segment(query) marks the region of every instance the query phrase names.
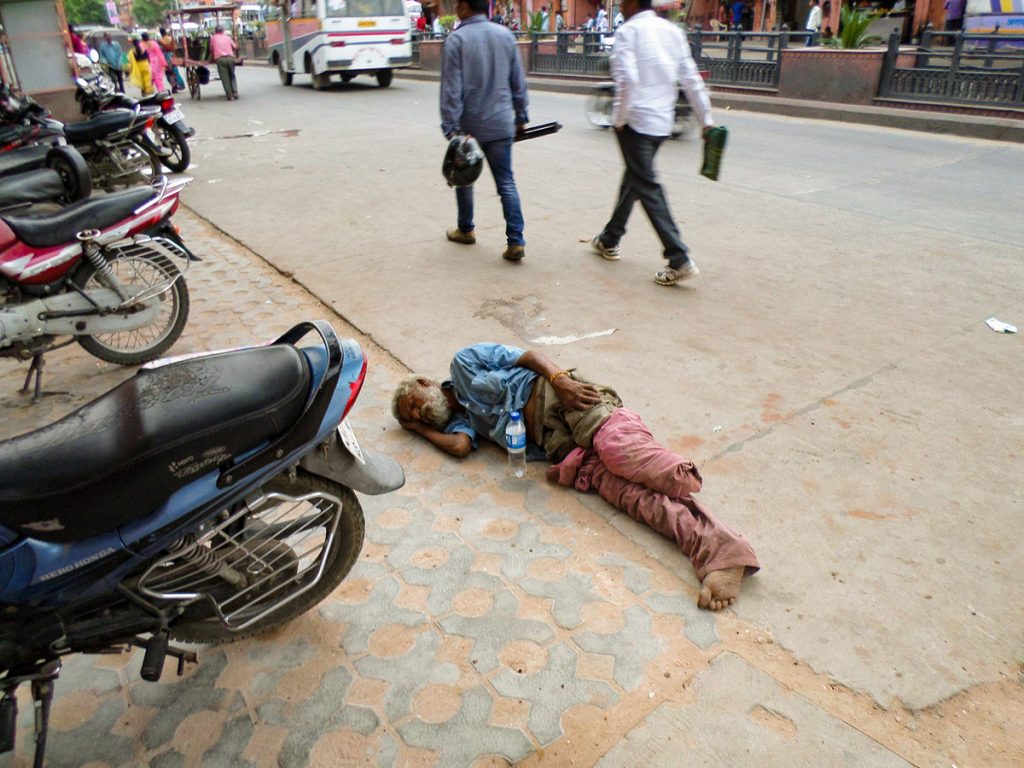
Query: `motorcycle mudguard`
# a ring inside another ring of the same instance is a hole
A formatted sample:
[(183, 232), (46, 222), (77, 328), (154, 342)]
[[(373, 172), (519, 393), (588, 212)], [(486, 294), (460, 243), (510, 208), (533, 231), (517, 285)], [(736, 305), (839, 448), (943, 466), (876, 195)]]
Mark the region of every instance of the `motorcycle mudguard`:
[(153, 237), (163, 237), (170, 240), (180, 247), (191, 261), (202, 261), (202, 259), (191, 251), (185, 243), (169, 220), (165, 220), (157, 225), (145, 231), (144, 234)]
[(404, 470), (397, 461), (385, 455), (371, 452), (356, 446), (359, 458), (346, 445), (342, 436), (347, 427), (344, 421), (327, 440), (300, 460), (299, 465), (309, 473), (330, 479), (358, 492), (370, 495), (380, 495), (402, 487), (405, 481)]

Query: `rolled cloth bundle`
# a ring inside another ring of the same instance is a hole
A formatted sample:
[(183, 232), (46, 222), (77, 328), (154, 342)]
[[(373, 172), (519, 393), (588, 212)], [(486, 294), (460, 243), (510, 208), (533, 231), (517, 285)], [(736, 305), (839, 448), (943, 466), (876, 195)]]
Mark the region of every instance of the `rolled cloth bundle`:
[(704, 143), (703, 161), (700, 174), (714, 181), (718, 181), (722, 158), (728, 135), (727, 129), (723, 126), (715, 126), (709, 130)]

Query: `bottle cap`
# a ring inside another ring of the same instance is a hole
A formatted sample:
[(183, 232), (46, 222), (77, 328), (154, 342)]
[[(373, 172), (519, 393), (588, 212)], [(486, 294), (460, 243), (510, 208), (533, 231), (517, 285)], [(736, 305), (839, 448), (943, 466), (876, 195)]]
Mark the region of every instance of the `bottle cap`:
[(519, 411), (512, 411), (510, 415), (510, 419), (513, 421), (518, 421), (521, 419), (521, 415)]

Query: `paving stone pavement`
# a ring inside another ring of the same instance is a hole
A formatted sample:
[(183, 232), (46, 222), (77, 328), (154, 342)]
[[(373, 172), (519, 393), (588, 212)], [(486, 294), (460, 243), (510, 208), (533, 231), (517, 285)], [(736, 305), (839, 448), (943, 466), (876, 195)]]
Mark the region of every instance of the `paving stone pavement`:
[[(200, 663), (176, 679), (169, 665), (160, 684), (140, 680), (141, 654), (70, 658), (58, 685), (48, 751), (50, 767), (121, 768), (408, 766), (595, 765), (615, 766), (684, 764), (660, 743), (682, 728), (702, 734), (686, 740), (695, 764), (739, 765), (766, 742), (781, 759), (816, 754), (765, 741), (806, 731), (807, 738), (828, 737), (832, 756), (860, 766), (901, 764), (888, 747), (913, 753), (913, 739), (865, 696), (841, 690), (773, 646), (771, 638), (728, 613), (715, 615), (696, 609), (693, 572), (681, 555), (673, 569), (650, 553), (667, 545), (600, 501), (545, 483), (542, 466), (531, 465), (523, 482), (508, 477), (499, 451), (488, 448), (459, 466), (400, 429), (390, 416), (390, 394), (405, 368), (304, 290), (185, 208), (176, 217), (186, 241), (205, 259), (188, 273), (193, 308), (186, 331), (171, 355), (269, 340), (303, 319), (328, 318), (340, 333), (357, 337), (370, 356), (368, 379), (351, 419), (363, 443), (396, 457), (406, 469), (408, 484), (397, 493), (363, 499), (367, 539), (352, 574), (316, 609), (263, 637), (224, 646), (199, 648)], [(53, 421), (134, 373), (96, 360), (74, 345), (48, 356), (46, 386), (70, 392), (32, 404), (17, 394), (26, 366), (0, 360), (0, 437), (8, 437)], [(30, 765), (31, 705), (21, 692), (18, 755), (15, 767)], [(745, 737), (732, 753), (740, 762), (711, 760), (716, 734), (734, 728)], [(731, 688), (751, 688), (733, 701)]]
[[(539, 467), (522, 483), (506, 477), (502, 461), (467, 461), (465, 483), (430, 483), (431, 476), (445, 458), (412, 441), (389, 417), (389, 394), (403, 370), (366, 339), (360, 339), (370, 353), (370, 374), (352, 421), (364, 441), (401, 459), (410, 481), (398, 494), (363, 500), (368, 532), (361, 559), (341, 587), (318, 607), (284, 629), (258, 639), (200, 651), (201, 663), (179, 679), (170, 672), (156, 685), (139, 680), (139, 655), (70, 658), (58, 686), (49, 749), (49, 766), (173, 766), (498, 765), (516, 763), (564, 737), (564, 716), (572, 710), (612, 711), (663, 671), (682, 644), (693, 659), (701, 659), (699, 647), (684, 639), (692, 596), (683, 593), (676, 579), (555, 486), (538, 488)], [(193, 305), (186, 332), (170, 355), (269, 340), (300, 320), (327, 316), (343, 334), (359, 335), (296, 285), (188, 210), (176, 217), (190, 246), (204, 258), (187, 275)], [(4, 361), (0, 370), (2, 436), (11, 436), (59, 418), (134, 373), (96, 360), (74, 345), (47, 356), (45, 387), (69, 392), (32, 404), (16, 393), (26, 366)], [(18, 765), (27, 764), (31, 708), (23, 700)], [(714, 637), (714, 618), (698, 617), (703, 643)], [(577, 536), (580, 518), (603, 535)]]

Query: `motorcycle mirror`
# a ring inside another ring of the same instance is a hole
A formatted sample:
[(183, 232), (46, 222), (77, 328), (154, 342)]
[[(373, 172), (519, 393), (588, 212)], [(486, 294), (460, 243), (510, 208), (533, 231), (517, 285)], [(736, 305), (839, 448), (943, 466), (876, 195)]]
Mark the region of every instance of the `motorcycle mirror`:
[(99, 63), (99, 57), (98, 52), (94, 49), (89, 49), (89, 59), (94, 63)]

